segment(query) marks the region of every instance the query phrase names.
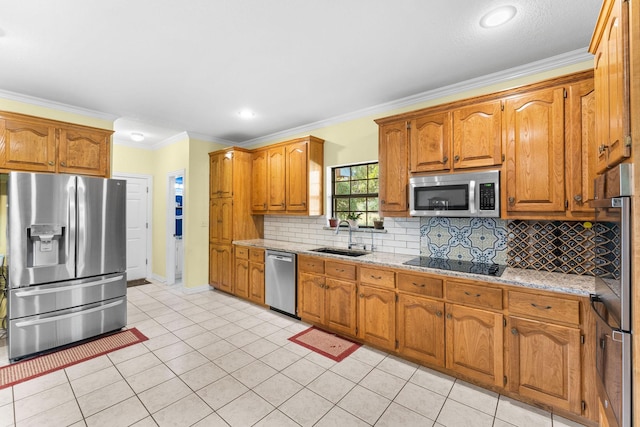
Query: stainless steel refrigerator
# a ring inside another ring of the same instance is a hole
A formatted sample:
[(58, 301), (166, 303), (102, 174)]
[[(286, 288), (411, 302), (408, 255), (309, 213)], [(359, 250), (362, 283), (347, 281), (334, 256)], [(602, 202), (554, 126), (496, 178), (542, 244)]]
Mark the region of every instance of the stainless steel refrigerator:
[(8, 302), (7, 306), (9, 359), (13, 361), (30, 355), (120, 329), (126, 325), (126, 181), (70, 175), (11, 172), (8, 179)]

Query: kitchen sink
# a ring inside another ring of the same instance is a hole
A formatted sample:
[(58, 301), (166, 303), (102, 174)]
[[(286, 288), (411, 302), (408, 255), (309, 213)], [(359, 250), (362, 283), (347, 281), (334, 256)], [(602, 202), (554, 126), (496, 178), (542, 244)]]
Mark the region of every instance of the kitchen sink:
[(319, 248), (311, 250), (311, 251), (315, 252), (346, 256), (353, 257), (357, 257), (369, 254), (370, 252), (359, 250), (339, 248), (329, 247), (322, 247), (324, 248)]

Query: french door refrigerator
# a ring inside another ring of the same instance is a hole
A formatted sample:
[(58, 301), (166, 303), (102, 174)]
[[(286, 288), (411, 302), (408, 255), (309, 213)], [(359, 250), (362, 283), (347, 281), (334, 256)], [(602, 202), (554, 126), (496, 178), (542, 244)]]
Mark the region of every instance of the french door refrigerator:
[(8, 258), (8, 281), (7, 328), (9, 359), (13, 361), (30, 355), (120, 329), (126, 325), (126, 181), (70, 175), (11, 172), (8, 179)]

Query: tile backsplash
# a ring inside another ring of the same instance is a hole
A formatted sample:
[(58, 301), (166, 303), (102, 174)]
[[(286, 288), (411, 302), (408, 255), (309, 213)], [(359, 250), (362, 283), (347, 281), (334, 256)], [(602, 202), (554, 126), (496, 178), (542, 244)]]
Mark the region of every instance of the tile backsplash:
[[(497, 218), (397, 218), (385, 217), (384, 222), (384, 232), (373, 232), (369, 229), (362, 229), (353, 233), (353, 239), (361, 246), (365, 245), (368, 250), (373, 243), (374, 251), (411, 255), (418, 255), (478, 262), (492, 262), (518, 268), (585, 275), (592, 275), (594, 266), (593, 239), (593, 230), (584, 226), (582, 222), (504, 220)], [(327, 228), (327, 219), (323, 217), (296, 217), (267, 215), (265, 219), (264, 238), (299, 243), (346, 247), (349, 233), (343, 229), (336, 235), (335, 231)]]

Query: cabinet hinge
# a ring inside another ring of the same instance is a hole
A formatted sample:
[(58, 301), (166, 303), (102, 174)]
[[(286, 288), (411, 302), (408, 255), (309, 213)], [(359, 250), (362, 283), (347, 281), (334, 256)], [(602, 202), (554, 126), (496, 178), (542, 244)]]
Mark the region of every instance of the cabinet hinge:
[(149, 193), (149, 187), (146, 187), (146, 193)]
[(397, 340), (395, 340), (395, 348), (398, 349), (399, 347), (399, 341)]
[(502, 158), (501, 156), (503, 163), (506, 159), (506, 158), (505, 154), (502, 154)]
[(585, 337), (586, 336), (582, 335), (581, 334), (580, 339), (581, 344), (585, 344)]
[(566, 89), (563, 89), (563, 97), (566, 98), (568, 97), (568, 94)]
[(568, 200), (565, 200), (565, 209), (568, 209), (569, 205), (569, 204)]
[(583, 413), (586, 411), (586, 403), (585, 401), (581, 401), (581, 409)]
[(624, 143), (625, 147), (627, 147), (631, 148), (632, 146), (632, 140), (631, 135), (626, 135), (624, 138)]
[(503, 318), (503, 326), (505, 327), (507, 326), (507, 322), (506, 318)]
[(145, 265), (148, 265), (148, 259), (145, 259)]
[(398, 294), (396, 294), (395, 297), (395, 302), (398, 302), (399, 301)]
[(356, 326), (355, 331), (355, 335), (359, 334), (358, 333), (358, 329)]
[(506, 375), (504, 376), (503, 377), (503, 385), (506, 386), (508, 381), (508, 379)]
[(501, 101), (501, 111), (504, 111), (504, 103), (505, 102)]
[(406, 124), (406, 129), (411, 129), (411, 126), (409, 121), (407, 121)]

